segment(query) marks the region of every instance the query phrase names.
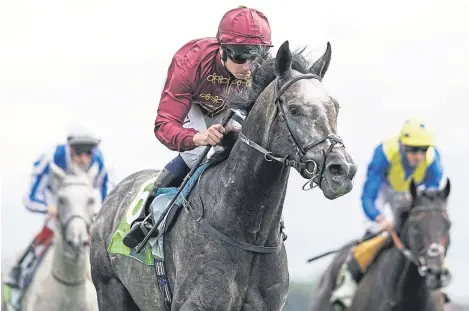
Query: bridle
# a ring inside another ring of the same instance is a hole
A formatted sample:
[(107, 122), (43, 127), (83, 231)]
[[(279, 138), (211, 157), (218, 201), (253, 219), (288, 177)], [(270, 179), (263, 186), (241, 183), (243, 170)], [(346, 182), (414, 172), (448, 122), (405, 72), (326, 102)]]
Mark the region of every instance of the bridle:
[[(425, 277), (429, 271), (426, 260), (425, 255), (429, 257), (434, 257), (439, 256), (446, 251), (445, 247), (440, 244), (435, 243), (431, 243), (423, 252), (416, 254), (409, 249), (401, 240), (398, 234), (394, 229), (390, 233), (394, 245), (407, 261), (408, 264), (413, 263), (416, 267), (418, 272), (421, 277)], [(445, 209), (429, 209), (428, 207), (420, 206), (418, 207), (413, 207), (409, 213), (408, 217), (403, 225), (401, 232), (407, 231), (408, 235), (409, 218), (411, 213), (430, 212), (440, 212), (443, 214), (447, 213)], [(396, 306), (398, 302), (402, 299), (402, 296), (397, 296), (398, 298), (391, 299), (388, 293), (386, 293), (387, 298), (383, 302), (391, 305), (392, 306)], [(451, 274), (448, 274), (443, 281), (442, 286), (446, 286), (451, 280)], [(398, 284), (402, 284), (404, 275), (402, 273), (398, 280)], [(383, 292), (383, 290), (381, 283), (380, 287)]]
[(58, 221), (59, 222), (61, 226), (61, 230), (62, 238), (65, 239), (65, 233), (72, 220), (77, 219), (81, 219), (86, 225), (88, 235), (90, 232), (91, 223), (84, 218), (83, 216), (79, 215), (73, 215), (68, 218), (65, 222), (66, 223), (62, 223), (59, 217), (59, 215), (57, 215)]
[[(60, 211), (58, 211), (57, 216), (57, 220), (59, 223), (61, 227), (61, 233), (63, 238), (66, 238), (63, 236), (66, 231), (72, 220), (78, 218), (78, 219), (82, 219), (86, 225), (88, 234), (90, 231), (91, 224), (92, 220), (91, 216), (91, 221), (87, 220), (83, 216), (78, 214), (74, 214), (68, 217), (68, 219), (62, 219)], [(63, 187), (67, 187), (73, 185), (87, 185), (87, 183), (83, 182), (74, 182), (65, 183), (61, 186)]]
[[(428, 267), (426, 261), (425, 256), (434, 257), (439, 256), (446, 251), (445, 247), (440, 244), (434, 243), (430, 244), (421, 254), (414, 254), (411, 250), (406, 247), (400, 239), (397, 233), (393, 230), (391, 232), (391, 236), (394, 243), (397, 248), (402, 254), (406, 259), (415, 264), (418, 270), (419, 274), (423, 277), (428, 273)], [(446, 209), (433, 209), (422, 206), (415, 207), (408, 213), (436, 212), (446, 213)], [(408, 227), (409, 223), (409, 217), (406, 221), (405, 226)]]
[[(301, 188), (306, 191), (315, 188), (317, 185), (320, 189), (323, 176), (327, 157), (336, 145), (344, 146), (342, 139), (338, 135), (330, 134), (316, 141), (311, 142), (305, 146), (299, 143), (299, 139), (295, 135), (290, 126), (286, 117), (285, 111), (280, 97), (291, 85), (300, 80), (305, 79), (316, 79), (320, 81), (320, 77), (312, 73), (297, 75), (289, 80), (280, 87), (280, 83), (278, 79), (276, 81), (274, 101), (278, 112), (277, 116), (281, 119), (286, 126), (288, 131), (294, 142), (299, 160), (291, 159), (290, 156), (284, 156), (276, 155), (248, 138), (240, 130), (239, 139), (247, 145), (264, 154), (264, 159), (269, 162), (273, 160), (281, 163), (282, 165), (305, 171), (307, 173), (312, 176)], [(330, 145), (326, 151), (322, 150), (322, 161), (319, 163), (314, 160), (306, 160), (306, 152), (327, 141)], [(309, 189), (304, 187), (310, 184)], [(313, 181), (318, 178), (316, 182)]]
[[(313, 179), (318, 178), (316, 185), (320, 186), (327, 156), (328, 156), (336, 144), (343, 145), (342, 141), (338, 135), (329, 135), (317, 141), (310, 143), (305, 146), (301, 145), (293, 133), (285, 116), (285, 113), (281, 104), (280, 96), (295, 82), (302, 79), (316, 79), (320, 80), (320, 76), (310, 73), (308, 74), (302, 74), (293, 78), (288, 81), (280, 88), (278, 79), (276, 85), (274, 102), (278, 112), (277, 116), (283, 120), (295, 144), (299, 160), (292, 159), (288, 156), (284, 157), (276, 155), (248, 138), (240, 130), (239, 135), (239, 139), (244, 143), (263, 154), (265, 160), (270, 162), (274, 160), (281, 163), (286, 166), (302, 169), (314, 177), (307, 181), (312, 185)], [(191, 217), (213, 236), (227, 243), (236, 248), (256, 253), (267, 254), (277, 253), (282, 246), (285, 237), (280, 229), (280, 241), (277, 245), (271, 246), (264, 246), (242, 242), (232, 238), (210, 224), (204, 216), (204, 211), (200, 216), (195, 212), (189, 201), (183, 198), (182, 204), (188, 212)], [(311, 149), (326, 141), (330, 143), (328, 150), (323, 152), (322, 163), (318, 163), (313, 160), (305, 160), (306, 153)], [(309, 190), (314, 188), (315, 186), (310, 187), (310, 189), (304, 189), (304, 185), (302, 190)]]
[[(60, 213), (57, 213), (57, 220), (60, 225), (61, 230), (60, 233), (62, 239), (64, 243), (68, 244), (65, 234), (67, 229), (71, 222), (75, 219), (81, 219), (86, 225), (88, 236), (90, 232), (91, 223), (84, 218), (83, 216), (79, 215), (71, 215), (64, 223), (60, 217)], [(63, 284), (65, 286), (78, 286), (82, 284), (86, 281), (86, 278), (74, 282), (70, 282), (63, 279), (55, 274), (54, 270), (52, 270), (51, 274), (56, 281)], [(78, 253), (74, 256), (64, 249), (64, 255), (72, 258), (77, 259), (79, 255)]]
[[(78, 214), (73, 214), (69, 216), (65, 219), (63, 219), (62, 214), (58, 209), (57, 216), (57, 221), (60, 226), (61, 230), (60, 229), (61, 238), (65, 241), (66, 241), (66, 237), (65, 235), (69, 226), (74, 219), (80, 219), (85, 223), (86, 227), (87, 233), (90, 234), (91, 224), (93, 221), (93, 217), (90, 217), (90, 219), (88, 219), (82, 215)], [(78, 185), (82, 185), (80, 184), (86, 185), (86, 183), (76, 182), (71, 182), (73, 183), (68, 183), (63, 186)]]

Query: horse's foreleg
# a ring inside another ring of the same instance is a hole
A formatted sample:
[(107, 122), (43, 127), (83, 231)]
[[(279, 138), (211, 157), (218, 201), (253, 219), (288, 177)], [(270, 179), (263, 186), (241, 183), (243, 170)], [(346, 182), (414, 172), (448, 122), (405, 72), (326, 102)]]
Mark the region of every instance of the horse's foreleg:
[(112, 270), (111, 265), (111, 261), (104, 245), (104, 242), (99, 237), (99, 235), (94, 235), (98, 237), (98, 238), (93, 239), (90, 251), (91, 273), (92, 280), (97, 293), (98, 307), (100, 311), (105, 311), (109, 310), (118, 311), (140, 311), (130, 295), (128, 291)]

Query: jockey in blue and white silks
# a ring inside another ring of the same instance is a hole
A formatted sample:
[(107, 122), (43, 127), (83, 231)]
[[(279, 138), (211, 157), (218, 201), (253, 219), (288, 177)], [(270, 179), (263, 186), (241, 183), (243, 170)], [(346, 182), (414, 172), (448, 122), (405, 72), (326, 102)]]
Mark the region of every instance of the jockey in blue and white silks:
[(49, 153), (42, 154), (36, 162), (34, 162), (32, 181), (29, 191), (24, 200), (25, 207), (32, 212), (44, 213), (48, 213), (48, 207), (54, 206), (54, 195), (51, 187), (49, 183), (50, 167), (51, 162), (61, 168), (64, 172), (69, 173), (72, 169), (72, 165), (79, 165), (95, 176), (94, 186), (100, 189), (102, 201), (105, 198), (109, 190), (109, 178), (107, 170), (105, 168), (103, 155), (97, 147), (99, 142), (91, 137), (75, 137), (71, 136), (66, 144), (62, 144), (55, 147), (53, 151)]
[[(53, 190), (51, 174), (51, 164), (54, 164), (61, 168), (66, 174), (72, 174), (77, 170), (84, 171), (92, 179), (94, 187), (100, 190), (102, 200), (104, 200), (110, 190), (110, 180), (103, 156), (98, 147), (100, 139), (83, 127), (79, 127), (67, 135), (66, 143), (57, 145), (49, 153), (44, 153), (34, 162), (31, 182), (27, 193), (24, 198), (25, 207), (31, 212), (47, 214), (46, 220), (42, 230), (38, 233), (21, 258), (12, 269), (8, 278), (4, 282), (11, 288), (20, 288), (20, 281), (23, 277), (22, 269), (25, 265), (29, 266), (41, 258), (44, 252), (40, 249), (45, 249), (51, 242), (54, 234), (56, 223), (56, 195)], [(40, 256), (36, 255), (41, 252)]]

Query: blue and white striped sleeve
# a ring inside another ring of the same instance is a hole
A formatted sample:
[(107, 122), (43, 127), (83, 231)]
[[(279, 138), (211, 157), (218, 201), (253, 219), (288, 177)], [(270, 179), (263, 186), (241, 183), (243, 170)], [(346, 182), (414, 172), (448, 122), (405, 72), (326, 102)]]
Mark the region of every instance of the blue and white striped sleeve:
[(24, 199), (24, 203), (26, 208), (32, 212), (43, 213), (47, 213), (47, 201), (50, 171), (50, 165), (51, 157), (44, 153), (34, 164), (33, 169), (31, 182), (29, 190), (27, 194)]

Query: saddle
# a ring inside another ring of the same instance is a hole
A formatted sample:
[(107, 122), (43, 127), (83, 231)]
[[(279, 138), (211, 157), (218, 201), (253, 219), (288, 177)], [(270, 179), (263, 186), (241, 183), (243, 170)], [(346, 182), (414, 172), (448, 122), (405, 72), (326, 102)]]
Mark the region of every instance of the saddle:
[(394, 245), (391, 237), (388, 237), (382, 246), (377, 251), (375, 255), (368, 266), (365, 272), (365, 273), (368, 272), (368, 271), (378, 259), (383, 252), (393, 247), (393, 245)]
[[(170, 172), (165, 169), (163, 169), (159, 174), (154, 183), (150, 187), (148, 196), (144, 199), (142, 203), (143, 207), (140, 211), (140, 214), (132, 221), (131, 226), (129, 233), (125, 236), (123, 240), (124, 244), (131, 248), (136, 247), (140, 241), (142, 241), (147, 233), (150, 231), (153, 226), (153, 221), (149, 218), (150, 221), (144, 221), (151, 212), (150, 208), (151, 204), (158, 195), (159, 190), (161, 186), (168, 187), (176, 187), (174, 177)], [(150, 237), (156, 237), (158, 233), (155, 231)]]
[[(149, 190), (149, 195), (143, 202), (144, 207), (141, 211), (139, 216), (131, 223), (131, 228), (128, 234), (124, 237), (123, 242), (128, 247), (133, 248), (137, 246), (145, 237), (152, 228), (154, 224), (154, 220), (147, 221), (143, 221), (151, 212), (151, 205), (157, 196), (168, 192), (170, 188), (176, 188), (180, 186), (183, 180), (181, 179), (175, 179), (171, 173), (165, 169), (163, 169)], [(219, 145), (213, 148), (214, 152), (204, 164), (199, 167), (204, 167), (199, 173), (195, 174), (197, 179), (201, 175), (206, 168), (216, 166), (227, 159), (239, 135), (239, 131), (233, 130), (224, 135), (223, 139)], [(169, 230), (172, 226), (179, 213), (178, 212), (179, 208), (171, 211), (166, 217), (166, 223), (165, 230)], [(160, 234), (155, 230), (150, 237), (156, 237)], [(193, 186), (192, 184), (189, 188), (186, 185), (186, 189), (190, 189), (184, 197), (188, 195)]]
[[(177, 186), (179, 181), (175, 180), (173, 175), (164, 168), (153, 183), (145, 187), (144, 191), (148, 191), (148, 195), (144, 199), (139, 201), (134, 208), (139, 211), (138, 216), (134, 217), (130, 225), (130, 230), (123, 239), (123, 243), (130, 248), (135, 248), (141, 242), (154, 226), (159, 226), (163, 220), (161, 211), (168, 212), (165, 216), (165, 222), (164, 231), (169, 230), (179, 213), (180, 208), (172, 208), (168, 211), (166, 209), (167, 205), (162, 205), (162, 203), (155, 201), (161, 196), (166, 194), (175, 196), (178, 190)], [(202, 174), (212, 163), (207, 162), (198, 167), (191, 178), (185, 186), (174, 205), (179, 207), (182, 203), (182, 198), (187, 198), (198, 179)], [(157, 232), (160, 230), (155, 230), (150, 237), (154, 238), (162, 235), (163, 232)], [(147, 218), (151, 214), (153, 215)]]

